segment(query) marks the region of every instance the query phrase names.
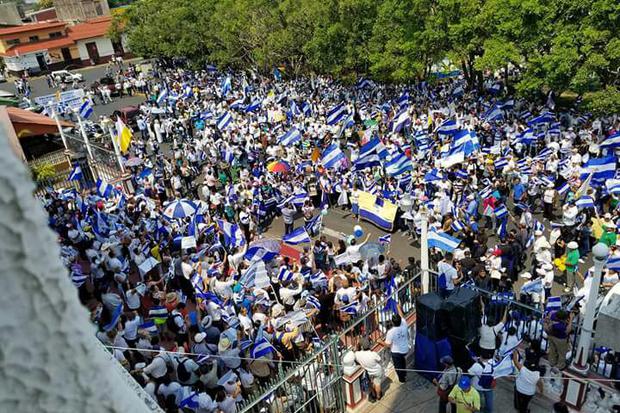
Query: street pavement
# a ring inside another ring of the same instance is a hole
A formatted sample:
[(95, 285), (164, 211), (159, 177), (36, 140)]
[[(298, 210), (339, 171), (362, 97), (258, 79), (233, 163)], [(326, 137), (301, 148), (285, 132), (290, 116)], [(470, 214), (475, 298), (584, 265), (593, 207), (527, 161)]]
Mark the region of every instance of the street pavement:
[[(113, 97), (113, 101), (105, 105), (99, 104), (93, 108), (93, 116), (90, 120), (97, 120), (99, 116), (112, 114), (115, 111), (127, 106), (134, 105), (138, 105), (144, 101), (144, 95), (138, 95), (130, 97)], [(105, 71), (106, 65), (97, 65), (70, 71), (76, 73), (82, 73), (84, 80), (79, 86), (88, 88), (91, 84), (105, 76)], [(56, 93), (59, 89), (49, 87), (44, 76), (30, 77), (29, 83), (31, 87), (33, 100), (37, 97)], [(5, 83), (0, 84), (0, 90), (9, 92), (16, 93), (15, 83), (12, 78)], [(129, 63), (139, 63), (143, 59), (133, 59), (125, 62), (125, 65)]]

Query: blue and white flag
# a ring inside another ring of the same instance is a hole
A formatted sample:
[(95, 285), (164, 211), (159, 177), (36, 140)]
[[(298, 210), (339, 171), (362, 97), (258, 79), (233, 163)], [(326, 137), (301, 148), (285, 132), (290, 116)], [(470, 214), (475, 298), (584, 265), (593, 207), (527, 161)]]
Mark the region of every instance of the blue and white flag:
[(361, 89), (372, 88), (374, 87), (374, 83), (370, 80), (365, 78), (360, 78), (357, 83), (356, 85), (357, 89)]
[(557, 188), (556, 187), (557, 192), (561, 195), (563, 195), (567, 192), (568, 192), (570, 188), (570, 184), (568, 182), (564, 182), (564, 183)]
[(463, 230), (464, 228), (464, 224), (460, 221), (461, 220), (455, 219), (451, 225), (451, 229), (455, 232), (459, 232)]
[(216, 125), (218, 129), (222, 131), (226, 129), (230, 124), (232, 121), (232, 115), (228, 112), (226, 112), (218, 118), (217, 121)]
[(339, 166), (345, 158), (345, 155), (340, 148), (338, 144), (332, 144), (324, 150), (322, 154), (321, 163), (324, 167), (329, 168), (334, 168)]
[(306, 230), (303, 226), (292, 231), (288, 234), (283, 236), (282, 241), (287, 244), (294, 245), (298, 245), (298, 244), (311, 242), (311, 239)]
[(495, 169), (497, 169), (501, 170), (507, 166), (508, 166), (508, 160), (504, 157), (503, 157), (496, 159), (494, 162)]
[(232, 90), (232, 85), (231, 78), (232, 77), (228, 76), (223, 80), (221, 87), (221, 95), (225, 96), (226, 95)]
[(592, 182), (595, 183), (602, 184), (605, 180), (609, 179), (613, 179), (615, 174), (616, 168), (616, 159), (615, 155), (611, 155), (603, 158), (593, 158), (589, 160), (586, 164), (584, 169), (586, 173), (592, 173)]
[(313, 287), (326, 287), (328, 283), (328, 279), (326, 275), (320, 270), (315, 273), (310, 275), (309, 280), (311, 283)]
[(497, 362), (494, 362), (493, 367), (492, 374), (495, 379), (499, 378), (509, 376), (513, 374), (514, 368), (512, 358), (512, 353), (507, 355), (501, 360)]
[(99, 178), (96, 182), (96, 189), (99, 196), (103, 198), (108, 198), (114, 193), (114, 189), (112, 185), (104, 181)]
[(384, 311), (390, 311), (397, 315), (398, 312), (398, 301), (397, 303), (398, 298), (397, 294), (395, 294), (397, 290), (395, 282), (393, 276), (390, 280), (386, 289), (385, 295), (386, 299), (386, 303), (384, 307)]
[(294, 273), (286, 267), (282, 267), (279, 271), (277, 277), (280, 282), (288, 282), (294, 279)]
[(387, 244), (391, 243), (391, 234), (387, 234), (378, 238), (378, 242), (381, 244)]
[(278, 143), (285, 146), (290, 146), (300, 141), (302, 137), (300, 132), (296, 127), (292, 127), (292, 128), (285, 133), (285, 134), (278, 137)]
[(358, 156), (358, 157), (353, 163), (353, 169), (359, 171), (365, 169), (370, 168), (381, 165), (381, 159), (377, 153), (372, 152), (370, 153), (366, 153), (362, 155)]
[(385, 146), (379, 138), (375, 137), (366, 143), (360, 148), (359, 157), (366, 155), (373, 154), (377, 154), (380, 159), (385, 159), (389, 156), (389, 152)]
[(614, 256), (610, 256), (607, 261), (606, 265), (608, 269), (616, 272), (620, 272), (620, 257)]
[(237, 224), (232, 224), (226, 221), (222, 220), (218, 220), (218, 225), (224, 236), (225, 244), (228, 246), (238, 247), (245, 244), (245, 240), (243, 234), (241, 230)]
[(158, 329), (156, 325), (154, 320), (148, 320), (139, 326), (139, 329), (144, 330), (149, 333), (149, 335), (153, 336), (158, 334)]
[(79, 114), (82, 118), (86, 119), (90, 117), (91, 116), (93, 112), (93, 108), (90, 99), (86, 99), (82, 104), (80, 107)]
[(242, 97), (232, 102), (229, 107), (232, 109), (238, 110), (239, 109), (244, 109), (245, 111), (244, 104), (245, 99)]
[(302, 104), (301, 109), (305, 117), (311, 116), (312, 112), (312, 109), (310, 104), (306, 101), (305, 100)]
[(442, 134), (447, 135), (451, 135), (457, 132), (459, 129), (455, 120), (453, 119), (447, 119), (440, 125), (436, 128), (435, 132), (441, 135)]
[(551, 296), (547, 298), (547, 301), (545, 306), (545, 310), (546, 312), (553, 311), (561, 309), (562, 305), (562, 300), (561, 296)]
[(581, 196), (576, 202), (575, 200), (575, 204), (578, 208), (582, 209), (589, 208), (595, 208), (595, 204), (593, 198), (589, 196)]
[(69, 176), (68, 180), (71, 181), (78, 181), (82, 180), (83, 176), (83, 174), (81, 168), (79, 164), (75, 164), (75, 165)]
[(259, 99), (255, 99), (248, 105), (244, 109), (246, 113), (248, 113), (253, 112), (261, 108), (262, 104), (262, 101)]
[(263, 330), (262, 324), (259, 328), (254, 341), (254, 344), (250, 352), (250, 358), (257, 359), (266, 356), (270, 354), (275, 353), (274, 347), (272, 346), (264, 335)]
[(226, 163), (231, 164), (234, 160), (234, 154), (232, 150), (228, 148), (226, 148), (221, 151), (222, 158)]
[(617, 195), (620, 194), (620, 179), (610, 179), (605, 182), (605, 186), (607, 190), (608, 193)]
[(446, 233), (442, 232), (428, 231), (428, 244), (429, 248), (433, 247), (438, 248), (442, 250), (447, 252), (451, 252), (458, 247), (461, 242), (461, 240)]
[(531, 119), (527, 122), (528, 126), (530, 126), (538, 124), (551, 123), (555, 121), (555, 116), (553, 113), (549, 112), (546, 112), (542, 113), (538, 116), (532, 119)]
[(611, 135), (604, 140), (599, 146), (602, 148), (620, 148), (620, 132), (616, 132), (615, 134)]
[(508, 213), (508, 211), (504, 204), (500, 206), (496, 208), (495, 207), (494, 213), (497, 219), (501, 219), (505, 217)]
[(259, 260), (266, 262), (273, 260), (273, 259), (280, 254), (278, 252), (270, 251), (260, 246), (253, 246), (248, 249), (243, 258), (251, 262)]
[(543, 290), (543, 279), (541, 278), (537, 278), (537, 279), (529, 281), (523, 284), (521, 288), (521, 293), (527, 294), (532, 293), (541, 293)]
[(387, 175), (394, 177), (398, 176), (406, 172), (413, 170), (413, 166), (410, 159), (402, 152), (397, 152), (392, 154), (392, 158), (384, 164)]
[(411, 120), (409, 116), (408, 109), (404, 107), (394, 118), (392, 128), (392, 133), (398, 133), (404, 128), (411, 124)]
[(255, 287), (260, 288), (267, 288), (270, 284), (269, 276), (266, 268), (264, 260), (254, 260), (250, 266), (242, 275), (239, 279), (238, 282), (247, 288), (251, 288)]
[(358, 301), (354, 301), (350, 303), (340, 307), (340, 311), (350, 315), (356, 315), (359, 310), (359, 303)]
[(319, 213), (304, 225), (304, 228), (308, 231), (313, 234), (317, 234), (320, 232), (322, 223), (322, 219), (323, 215)]
[(157, 98), (156, 101), (159, 106), (160, 106), (168, 101), (167, 100), (169, 93), (167, 88), (163, 88)]
[(348, 112), (346, 107), (342, 102), (340, 104), (331, 109), (327, 114), (327, 124), (331, 126), (332, 125), (338, 124), (341, 120), (345, 118)]

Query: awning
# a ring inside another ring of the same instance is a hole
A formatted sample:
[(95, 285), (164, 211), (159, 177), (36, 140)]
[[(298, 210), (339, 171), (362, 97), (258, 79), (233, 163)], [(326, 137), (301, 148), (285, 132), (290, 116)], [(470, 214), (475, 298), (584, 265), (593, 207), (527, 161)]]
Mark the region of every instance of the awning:
[[(11, 107), (7, 107), (6, 109), (16, 134), (19, 139), (32, 136), (48, 134), (57, 134), (58, 130), (57, 125), (55, 120), (46, 116), (22, 109)], [(73, 123), (65, 121), (60, 121), (61, 126), (66, 127), (72, 127)]]

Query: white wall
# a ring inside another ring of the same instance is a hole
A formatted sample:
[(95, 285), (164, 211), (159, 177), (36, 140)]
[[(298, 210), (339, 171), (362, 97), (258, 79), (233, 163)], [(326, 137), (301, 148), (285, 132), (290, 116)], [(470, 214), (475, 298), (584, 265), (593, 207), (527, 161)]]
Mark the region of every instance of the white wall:
[[(8, 71), (16, 72), (31, 68), (35, 69), (39, 69), (39, 65), (35, 54), (42, 52), (36, 52), (38, 53), (24, 54), (19, 56), (11, 57), (6, 57), (4, 58)], [(41, 53), (43, 53), (47, 62), (51, 62), (50, 61), (47, 51)]]
[(102, 37), (97, 37), (99, 38), (95, 38), (80, 40), (77, 42), (80, 58), (81, 60), (86, 61), (90, 60), (86, 46), (87, 43), (95, 42), (96, 43), (100, 58), (101, 57), (112, 56), (114, 53), (113, 45), (110, 39)]

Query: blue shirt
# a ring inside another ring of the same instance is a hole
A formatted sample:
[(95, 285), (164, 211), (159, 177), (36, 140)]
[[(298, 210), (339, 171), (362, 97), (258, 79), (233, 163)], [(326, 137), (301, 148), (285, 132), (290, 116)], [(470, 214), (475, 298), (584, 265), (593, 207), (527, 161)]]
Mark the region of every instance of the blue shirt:
[(514, 186), (513, 191), (513, 196), (515, 201), (521, 201), (522, 198), (526, 190), (525, 187), (522, 183), (519, 183)]

